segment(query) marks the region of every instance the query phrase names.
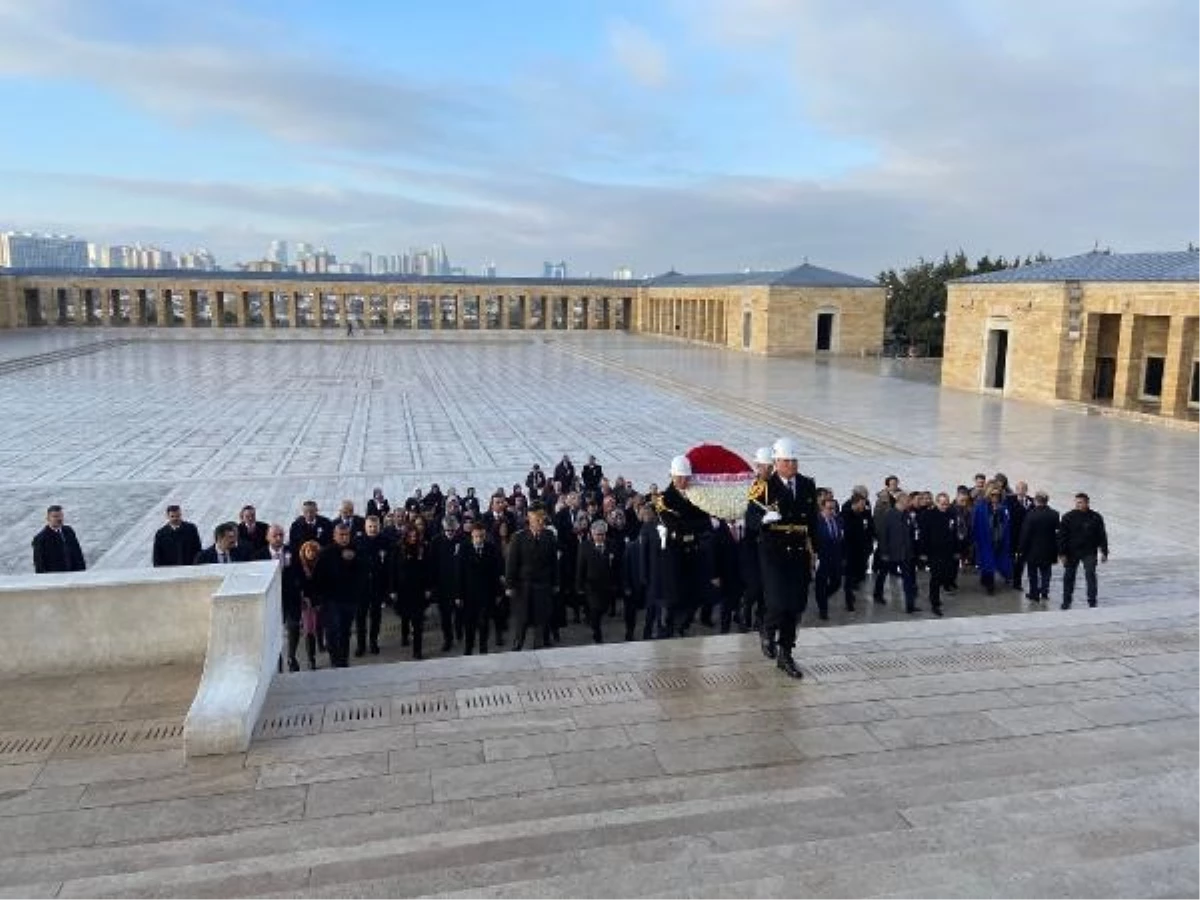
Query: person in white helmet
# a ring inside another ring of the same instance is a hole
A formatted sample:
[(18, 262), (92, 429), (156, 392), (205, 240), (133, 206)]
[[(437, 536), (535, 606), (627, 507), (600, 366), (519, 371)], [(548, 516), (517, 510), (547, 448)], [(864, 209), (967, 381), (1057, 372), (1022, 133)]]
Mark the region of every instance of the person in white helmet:
[(755, 482), (750, 494), (751, 506), (757, 506), (761, 512), (757, 523), (760, 529), (759, 551), (765, 602), (765, 610), (761, 642), (764, 655), (775, 660), (778, 668), (791, 678), (803, 677), (793, 658), (797, 622), (805, 609), (815, 564), (812, 541), (819, 525), (815, 482), (797, 471), (798, 446), (791, 439), (781, 438), (773, 446), (774, 473), (764, 482)]
[(692, 617), (709, 593), (712, 568), (711, 553), (712, 518), (688, 499), (685, 493), (692, 475), (691, 463), (686, 456), (676, 456), (670, 463), (671, 484), (655, 500), (655, 508), (660, 520), (658, 531), (666, 557), (664, 637), (686, 636)]
[[(743, 519), (743, 539), (739, 542), (740, 571), (744, 587), (741, 607), (738, 612), (739, 630), (747, 634), (751, 628), (761, 629), (763, 612), (763, 591), (759, 557), (759, 541), (763, 511), (755, 502), (748, 502)], [(755, 486), (751, 490), (752, 495), (756, 490), (762, 490), (774, 470), (771, 447), (759, 447), (754, 454), (754, 467), (756, 474)]]

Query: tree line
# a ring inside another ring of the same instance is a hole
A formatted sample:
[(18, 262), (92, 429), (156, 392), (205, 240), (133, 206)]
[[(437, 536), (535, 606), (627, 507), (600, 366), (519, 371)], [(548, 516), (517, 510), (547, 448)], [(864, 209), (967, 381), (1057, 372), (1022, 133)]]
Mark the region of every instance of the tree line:
[(891, 269), (881, 272), (877, 279), (887, 292), (884, 353), (888, 355), (916, 355), (941, 357), (943, 348), (947, 292), (946, 284), (949, 280), (1006, 269), (1047, 262), (1052, 258), (1039, 250), (1036, 255), (1006, 259), (1003, 255), (993, 258), (985, 254), (972, 264), (961, 248), (952, 258), (947, 252), (940, 261), (921, 259), (915, 264), (899, 270)]

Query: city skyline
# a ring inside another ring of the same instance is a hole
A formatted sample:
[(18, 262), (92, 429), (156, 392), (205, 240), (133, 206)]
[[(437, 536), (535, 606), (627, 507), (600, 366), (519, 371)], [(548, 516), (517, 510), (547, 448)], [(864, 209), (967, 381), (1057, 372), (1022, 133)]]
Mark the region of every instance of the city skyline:
[[(1198, 88), (1195, 5), (1183, 2), (1036, 5), (1031, 3), (792, 3), (785, 0), (669, 0), (659, 5), (583, 2), (564, 9), (541, 3), (398, 8), (367, 0), (346, 10), (218, 0), (197, 17), (192, 6), (118, 0), (101, 8), (78, 0), (31, 4), (0, 0), (0, 76), (8, 88), (8, 116), (27, 138), (0, 145), (0, 229), (77, 233), (99, 244), (207, 248), (222, 261), (262, 259), (271, 240), (300, 234), (346, 258), (403, 252), (423, 235), (436, 236), (473, 274), (494, 261), (500, 274), (538, 273), (548, 260), (567, 260), (573, 273), (783, 269), (806, 258), (861, 275), (961, 247), (971, 256), (1044, 252), (1061, 257), (1099, 245), (1129, 251), (1181, 247), (1197, 237)], [(395, 34), (420, 34), (397, 54)]]

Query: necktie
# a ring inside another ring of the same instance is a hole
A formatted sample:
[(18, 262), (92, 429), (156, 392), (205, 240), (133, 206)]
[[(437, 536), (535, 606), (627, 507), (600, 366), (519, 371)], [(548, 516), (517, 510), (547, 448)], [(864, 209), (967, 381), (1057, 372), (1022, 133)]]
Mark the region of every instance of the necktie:
[(793, 480), (789, 479), (787, 483), (788, 489), (793, 498), (795, 498), (795, 485)]
[(219, 555), (219, 563), (224, 564), (228, 562), (228, 558), (226, 553), (222, 551)]

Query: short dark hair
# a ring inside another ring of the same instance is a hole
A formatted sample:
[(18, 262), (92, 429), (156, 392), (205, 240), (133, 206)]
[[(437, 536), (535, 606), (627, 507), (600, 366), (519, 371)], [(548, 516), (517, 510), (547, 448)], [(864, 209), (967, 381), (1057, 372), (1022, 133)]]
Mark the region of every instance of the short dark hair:
[(232, 533), (230, 532), (236, 533), (237, 527), (235, 523), (231, 522), (224, 522), (217, 525), (214, 530), (214, 542), (219, 541), (227, 534)]
[(1082, 499), (1090, 503), (1090, 498), (1088, 494), (1084, 492), (1079, 492), (1075, 494), (1075, 499)]
[(253, 504), (246, 504), (241, 508), (240, 512), (244, 513), (246, 510), (257, 511)]
[(166, 513), (169, 514), (180, 512), (181, 508), (179, 504), (171, 504), (166, 507)]
[(62, 512), (62, 505), (54, 504), (47, 507), (47, 515), (58, 512)]
[(308, 499), (308, 500), (303, 501), (302, 506), (318, 506), (315, 500)]
[(487, 527), (483, 522), (479, 521), (473, 521), (470, 528), (471, 532), (487, 532)]

